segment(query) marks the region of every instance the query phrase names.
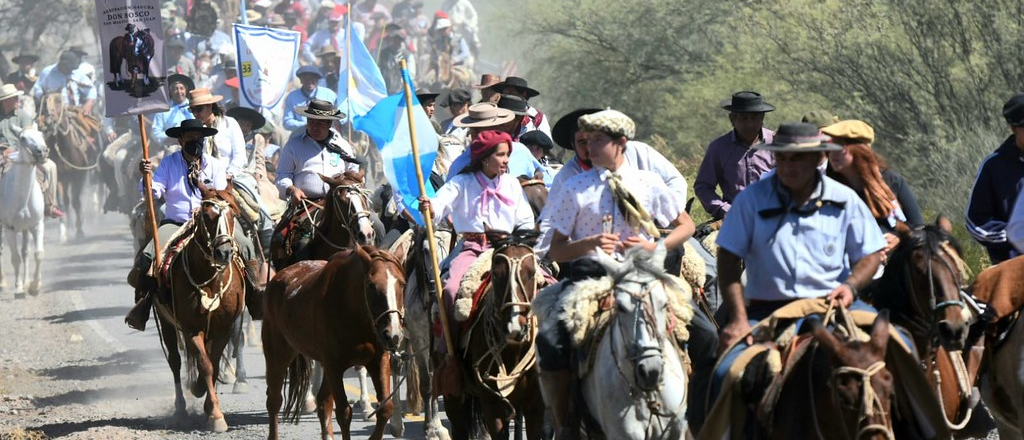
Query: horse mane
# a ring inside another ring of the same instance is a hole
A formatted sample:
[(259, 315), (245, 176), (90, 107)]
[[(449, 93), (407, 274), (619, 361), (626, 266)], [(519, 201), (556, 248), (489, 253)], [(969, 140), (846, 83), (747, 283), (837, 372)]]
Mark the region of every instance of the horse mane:
[(488, 242), (492, 243), (493, 248), (497, 250), (510, 246), (522, 246), (532, 248), (535, 246), (539, 238), (540, 232), (532, 228), (522, 227), (518, 227), (510, 233), (504, 231), (494, 230), (490, 230), (486, 232)]
[(679, 278), (673, 276), (664, 270), (663, 262), (657, 261), (652, 261), (653, 253), (646, 250), (641, 247), (634, 247), (627, 250), (625, 254), (624, 259), (620, 266), (613, 268), (606, 267), (608, 274), (614, 279), (615, 283), (622, 281), (627, 275), (633, 272), (641, 272), (652, 276), (657, 280), (662, 282), (672, 289), (684, 290)]

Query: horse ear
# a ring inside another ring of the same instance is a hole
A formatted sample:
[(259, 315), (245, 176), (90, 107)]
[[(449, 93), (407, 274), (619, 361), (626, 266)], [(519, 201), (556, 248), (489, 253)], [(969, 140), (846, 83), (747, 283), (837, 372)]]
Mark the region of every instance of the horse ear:
[(820, 345), (832, 353), (837, 356), (845, 350), (844, 344), (836, 337), (818, 320), (811, 321), (813, 337), (817, 340)]
[(324, 183), (331, 184), (332, 180), (330, 178), (319, 173), (317, 173), (318, 176)]
[(944, 215), (940, 214), (936, 218), (935, 225), (948, 234), (951, 234), (953, 228), (952, 221)]
[(871, 333), (871, 344), (876, 351), (884, 354), (890, 337), (889, 312), (888, 310), (883, 310), (878, 312), (878, 316), (872, 326)]

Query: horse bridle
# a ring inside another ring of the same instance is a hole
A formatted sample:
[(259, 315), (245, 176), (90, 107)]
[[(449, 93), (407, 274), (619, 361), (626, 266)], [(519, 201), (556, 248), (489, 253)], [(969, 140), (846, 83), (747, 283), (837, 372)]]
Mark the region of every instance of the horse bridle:
[(233, 235), (229, 221), (228, 216), (224, 215), (225, 210), (230, 210), (231, 206), (227, 201), (219, 200), (202, 200), (201, 205), (201, 210), (207, 207), (216, 210), (218, 216), (215, 234), (211, 234), (204, 220), (198, 219), (196, 227), (197, 231), (202, 230), (207, 238), (206, 246), (199, 246), (199, 250), (205, 259), (215, 270), (212, 276), (202, 283), (195, 281), (188, 264), (184, 265), (187, 278), (192, 286), (198, 289), (207, 285), (214, 281), (231, 263), (223, 264), (216, 262), (213, 253), (213, 249), (227, 242), (231, 242), (234, 255), (238, 254), (238, 244), (233, 241)]
[[(370, 217), (371, 213), (369, 210), (369, 199), (365, 191), (361, 186), (353, 184), (354, 185), (338, 185), (332, 188), (327, 195), (328, 198), (336, 198), (342, 189), (350, 194), (344, 198), (349, 199), (349, 204), (352, 208), (347, 212), (342, 212), (339, 201), (337, 200), (332, 200), (332, 214), (340, 220), (340, 224), (349, 234), (355, 243), (355, 234), (352, 228), (351, 224), (357, 224), (361, 219)], [(346, 249), (351, 246), (337, 244), (329, 240), (321, 227), (313, 220), (308, 208), (307, 203), (312, 203), (303, 199), (303, 206), (307, 213), (307, 218), (315, 232), (319, 233), (322, 240), (330, 246), (336, 249)], [(355, 211), (355, 204), (351, 197), (359, 197), (364, 205), (364, 211)]]
[[(951, 264), (944, 258), (940, 255), (927, 250), (926, 251), (929, 263), (927, 265), (927, 274), (929, 285), (929, 293), (928, 291), (929, 304), (933, 317), (937, 316), (940, 313), (946, 308), (951, 307), (960, 307), (962, 310), (967, 308), (966, 303), (959, 299), (938, 301), (936, 295), (936, 291), (933, 268), (934, 261), (937, 257), (946, 269), (952, 275), (958, 289), (962, 289), (963, 283), (963, 276), (962, 271), (953, 268)], [(905, 281), (907, 285), (908, 293), (911, 297), (915, 297), (914, 293), (915, 288), (910, 276), (910, 264), (908, 261), (903, 267)], [(949, 242), (944, 242), (939, 247), (940, 253), (948, 255), (952, 258), (954, 258), (946, 248)]]
[[(840, 366), (834, 370), (830, 382), (830, 387), (832, 391), (834, 401), (839, 402), (836, 383), (839, 378), (846, 376), (853, 376), (859, 378), (860, 386), (860, 404), (858, 408), (858, 425), (876, 415), (876, 409), (884, 419), (885, 412), (880, 398), (871, 384), (871, 378), (876, 374), (885, 369), (886, 363), (880, 360), (864, 369), (848, 366)], [(855, 439), (859, 439), (868, 433), (879, 431), (890, 440), (895, 438), (891, 428), (888, 424), (868, 423), (859, 429)], [(815, 419), (815, 424), (819, 437), (822, 438), (819, 425)], [(842, 424), (846, 427), (845, 418), (839, 417)], [(850, 432), (844, 428), (843, 433)], [(808, 389), (813, 390), (813, 386)], [(811, 378), (812, 374), (807, 376)]]
[[(377, 328), (381, 320), (392, 314), (397, 314), (400, 324), (403, 328), (405, 327), (404, 314), (402, 310), (394, 309), (389, 309), (381, 313), (373, 319), (373, 324), (374, 328)], [(383, 261), (393, 267), (400, 274), (404, 274), (404, 269), (395, 261), (388, 258), (380, 254), (376, 253), (371, 255), (371, 259)], [(400, 292), (396, 292), (396, 296), (402, 293)], [(369, 304), (366, 305), (369, 309)]]
[[(535, 283), (535, 280), (523, 280), (521, 268), (524, 261), (532, 260), (534, 263), (535, 270), (539, 270), (538, 260), (536, 254), (527, 246), (520, 244), (509, 244), (495, 249), (492, 258), (500, 258), (507, 262), (509, 266), (509, 281), (505, 290), (502, 294), (502, 298), (509, 298), (502, 305), (494, 310), (495, 318), (500, 320), (502, 314), (506, 309), (511, 308), (523, 307), (527, 316), (531, 315), (532, 300), (526, 296), (525, 287), (531, 282)], [(513, 246), (530, 249), (530, 253), (517, 257), (510, 257), (500, 251)], [(519, 298), (517, 294), (519, 287), (523, 288), (523, 298)], [(528, 331), (533, 325), (533, 319), (527, 319)], [(529, 337), (530, 331), (523, 332)]]

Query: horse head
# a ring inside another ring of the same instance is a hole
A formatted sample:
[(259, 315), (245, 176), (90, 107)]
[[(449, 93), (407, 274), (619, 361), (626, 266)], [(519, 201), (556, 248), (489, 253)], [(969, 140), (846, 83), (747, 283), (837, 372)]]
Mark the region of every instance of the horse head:
[(194, 239), (198, 241), (209, 261), (216, 267), (224, 267), (229, 265), (234, 257), (236, 249), (236, 244), (233, 239), (234, 225), (234, 216), (238, 209), (237, 205), (232, 195), (227, 191), (207, 189), (203, 188), (204, 197), (194, 219), (196, 223), (196, 234)]
[(834, 403), (846, 438), (860, 439), (893, 439), (892, 429), (891, 406), (894, 394), (893, 375), (886, 369), (884, 359), (889, 337), (890, 326), (887, 312), (883, 311), (877, 317), (872, 327), (869, 341), (865, 342), (857, 340), (842, 341), (826, 328), (817, 320), (812, 321), (812, 334), (818, 344), (831, 354), (833, 368), (829, 385)]
[(911, 308), (916, 316), (930, 323), (931, 336), (937, 334), (939, 343), (949, 351), (961, 350), (966, 345), (970, 315), (965, 303), (961, 299), (961, 290), (967, 278), (967, 267), (961, 256), (962, 251), (949, 229), (942, 227), (941, 217), (936, 225), (928, 225), (918, 228), (899, 227), (900, 244), (895, 251), (888, 267), (904, 277), (903, 284)]
[(664, 359), (662, 355), (662, 341), (667, 324), (668, 295), (665, 288), (666, 284), (678, 283), (662, 269), (666, 252), (664, 242), (660, 242), (654, 252), (650, 252), (638, 247), (629, 249), (621, 263), (599, 251), (599, 261), (614, 280), (615, 328), (608, 330), (618, 333), (625, 346), (625, 358), (633, 362), (636, 385), (643, 391), (653, 391), (661, 384), (664, 370)]
[(28, 154), (19, 155), (21, 161), (30, 161), (34, 164), (38, 165), (43, 163), (48, 155), (48, 148), (45, 141), (44, 135), (39, 131), (34, 128), (29, 128), (22, 131), (19, 138), (20, 150)]
[(329, 217), (325, 220), (325, 224), (335, 224), (342, 225), (349, 235), (350, 241), (362, 245), (374, 245), (376, 239), (372, 221), (370, 220), (371, 210), (370, 195), (364, 186), (364, 175), (363, 171), (355, 172), (350, 171), (332, 177), (320, 176), (321, 180), (329, 185), (330, 189), (324, 208)]
[(359, 256), (369, 268), (366, 286), (366, 305), (370, 314), (373, 318), (374, 327), (383, 346), (390, 351), (397, 351), (405, 339), (404, 326), (404, 294), (406, 280), (402, 264), (398, 258), (388, 251), (374, 248), (370, 246), (360, 246), (357, 251)]
[(494, 308), (498, 320), (506, 320), (507, 337), (518, 341), (522, 340), (531, 334), (530, 305), (537, 292), (536, 276), (538, 268), (537, 259), (533, 250), (540, 233), (533, 229), (518, 228), (511, 233), (491, 230), (487, 232), (487, 238), (494, 248), (491, 270), (491, 280), (493, 289), (501, 306)]

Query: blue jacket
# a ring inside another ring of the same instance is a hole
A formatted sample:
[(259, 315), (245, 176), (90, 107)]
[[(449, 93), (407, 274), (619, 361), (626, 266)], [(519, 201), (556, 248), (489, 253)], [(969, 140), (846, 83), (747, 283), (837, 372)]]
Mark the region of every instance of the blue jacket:
[(1016, 145), (1015, 136), (1011, 135), (997, 150), (983, 161), (979, 169), (968, 204), (966, 216), (966, 228), (973, 238), (986, 247), (993, 264), (1001, 262), (1019, 255), (1007, 240), (1005, 229), (1018, 195), (1024, 185), (1024, 156)]

